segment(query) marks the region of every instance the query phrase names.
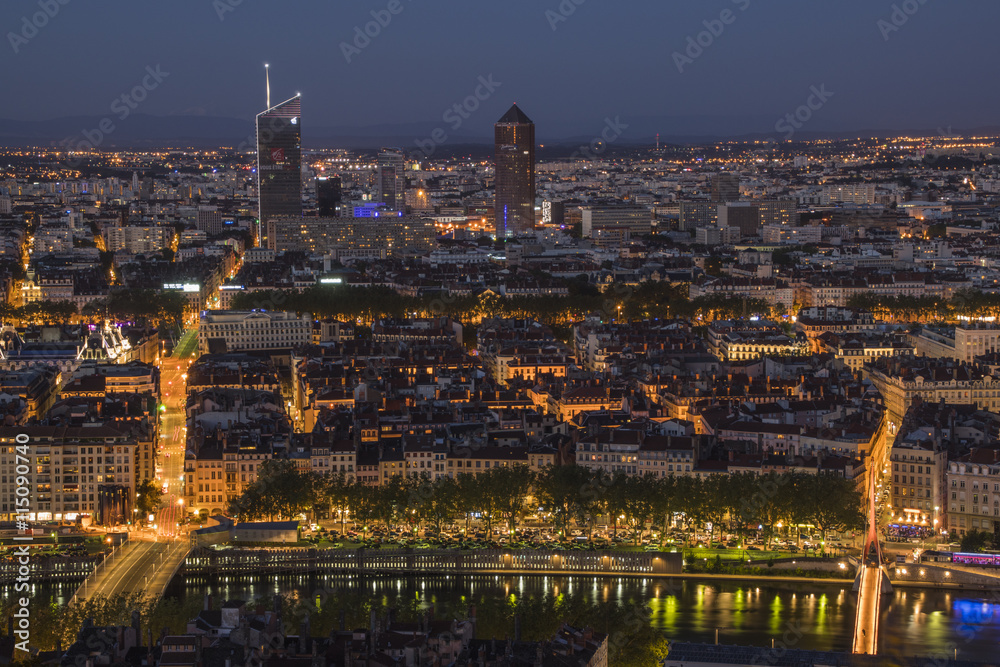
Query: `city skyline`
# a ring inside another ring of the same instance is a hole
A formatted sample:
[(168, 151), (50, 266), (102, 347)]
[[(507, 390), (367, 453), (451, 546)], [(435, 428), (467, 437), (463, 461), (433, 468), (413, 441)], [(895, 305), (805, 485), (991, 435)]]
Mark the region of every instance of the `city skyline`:
[(1000, 636), (1000, 130), (992, 27), (1000, 17), (996, 2), (727, 0), (547, 0), (321, 3), (310, 0), (179, 0), (163, 3), (10, 0), (0, 7), (6, 94), (0, 124), (0, 663), (63, 667), (280, 667), (284, 666), (677, 667), (694, 664), (993, 665)]

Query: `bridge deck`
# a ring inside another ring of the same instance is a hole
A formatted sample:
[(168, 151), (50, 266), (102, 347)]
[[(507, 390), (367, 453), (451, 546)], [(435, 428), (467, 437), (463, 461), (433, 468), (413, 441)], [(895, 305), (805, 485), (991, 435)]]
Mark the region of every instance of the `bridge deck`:
[(880, 566), (866, 566), (862, 568), (860, 585), (858, 592), (858, 602), (852, 646), (852, 653), (874, 655), (877, 651), (879, 614), (883, 572)]
[(99, 567), (80, 587), (74, 597), (74, 601), (80, 601), (99, 596), (112, 596), (123, 593), (143, 593), (147, 596), (158, 600), (190, 551), (190, 544), (185, 540), (169, 541), (143, 541), (133, 539), (117, 554)]

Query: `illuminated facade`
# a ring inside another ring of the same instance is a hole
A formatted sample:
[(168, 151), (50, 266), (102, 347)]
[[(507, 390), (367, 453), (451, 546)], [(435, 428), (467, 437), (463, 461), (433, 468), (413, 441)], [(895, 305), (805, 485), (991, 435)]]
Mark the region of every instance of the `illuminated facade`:
[(353, 253), (355, 257), (384, 258), (407, 249), (428, 249), (434, 246), (437, 231), (432, 220), (418, 218), (396, 217), (390, 215), (376, 219), (354, 218), (277, 218), (269, 221), (268, 246), (277, 251), (288, 251)]
[(535, 188), (535, 125), (515, 104), (495, 125), (495, 175), (496, 185), (495, 208), (495, 229), (497, 238), (506, 238), (531, 230), (535, 227), (534, 212)]
[(311, 342), (312, 318), (307, 313), (300, 317), (294, 313), (275, 311), (204, 311), (201, 317), (201, 322), (198, 333), (200, 353), (207, 354), (213, 348), (224, 347), (227, 352), (240, 351), (255, 351), (293, 348)]
[(302, 216), (301, 191), (301, 138), (300, 125), (301, 103), (300, 96), (296, 96), (257, 115), (256, 119), (258, 160), (257, 169), (258, 181), (260, 245), (266, 246), (267, 223), (271, 218), (279, 216)]
[[(27, 477), (29, 488), (34, 489), (27, 518), (33, 521), (73, 521), (82, 515), (96, 516), (99, 512), (100, 494), (110, 488), (125, 489), (129, 499), (134, 496), (139, 465), (137, 442), (118, 430), (102, 425), (89, 425), (82, 427), (32, 426), (0, 427), (0, 519), (11, 520), (17, 513), (17, 476)], [(131, 518), (123, 513), (112, 517), (107, 512), (101, 518), (105, 524), (126, 524)], [(18, 435), (31, 444), (18, 450)], [(28, 475), (20, 475), (16, 469), (28, 465)]]

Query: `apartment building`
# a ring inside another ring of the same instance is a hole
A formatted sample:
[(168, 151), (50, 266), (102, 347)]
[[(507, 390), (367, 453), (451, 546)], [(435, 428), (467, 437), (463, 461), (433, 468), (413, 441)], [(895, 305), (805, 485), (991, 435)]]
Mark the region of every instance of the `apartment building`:
[(130, 254), (141, 254), (160, 251), (165, 248), (169, 248), (173, 239), (174, 231), (171, 227), (153, 226), (134, 226), (116, 227), (106, 227), (103, 232), (106, 249), (112, 252), (119, 252), (123, 251)]
[(273, 350), (288, 349), (310, 343), (312, 339), (312, 317), (308, 314), (298, 315), (288, 312), (248, 311), (203, 311), (198, 334), (200, 354), (221, 352)]
[(949, 464), (946, 476), (947, 488), (947, 528), (961, 535), (974, 530), (985, 531), (992, 534), (1000, 530), (1000, 450), (992, 448), (980, 448)]
[(905, 437), (901, 434), (891, 447), (889, 459), (891, 466), (890, 509), (892, 521), (904, 525), (931, 528), (943, 528), (945, 523), (944, 512), (945, 475), (948, 468), (947, 450), (938, 446), (931, 434), (919, 429)]
[[(0, 518), (11, 521), (16, 515), (17, 477), (26, 476), (33, 492), (28, 519), (40, 521), (73, 521), (85, 515), (91, 516), (95, 523), (112, 524), (126, 524), (132, 520), (132, 500), (135, 496), (138, 465), (136, 442), (114, 428), (97, 424), (77, 427), (32, 426), (0, 427)], [(24, 466), (24, 458), (28, 459), (29, 474), (18, 475), (18, 465)], [(101, 495), (107, 498), (117, 497), (125, 503), (101, 503)], [(18, 445), (26, 439), (27, 448), (18, 450)]]
[(292, 250), (315, 252), (364, 251), (374, 258), (385, 258), (410, 248), (430, 249), (434, 244), (437, 233), (433, 220), (385, 215), (374, 218), (276, 218), (268, 222), (268, 248), (274, 250)]
[(1000, 347), (1000, 326), (990, 323), (969, 323), (953, 327), (925, 327), (913, 337), (917, 354), (934, 358), (948, 358), (971, 362), (977, 357), (994, 352)]

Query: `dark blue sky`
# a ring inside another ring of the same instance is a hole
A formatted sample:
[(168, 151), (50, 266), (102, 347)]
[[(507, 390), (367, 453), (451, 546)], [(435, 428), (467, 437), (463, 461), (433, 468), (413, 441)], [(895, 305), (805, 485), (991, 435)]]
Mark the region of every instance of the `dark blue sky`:
[[(491, 76), (502, 85), (464, 122), (459, 134), (482, 134), (515, 101), (537, 122), (540, 137), (599, 133), (605, 116), (618, 117), (638, 128), (674, 132), (773, 132), (776, 121), (808, 102), (812, 85), (834, 93), (811, 114), (806, 130), (965, 128), (996, 124), (998, 51), (995, 33), (1000, 20), (1000, 4), (994, 0), (909, 0), (895, 4), (917, 11), (892, 25), (893, 0), (562, 0), (576, 10), (552, 29), (560, 0), (397, 0), (403, 9), (348, 63), (341, 46), (391, 0), (167, 0), (63, 0), (55, 17), (14, 50), (9, 33), (22, 31), (22, 17), (39, 12), (39, 0), (4, 0), (0, 8), (0, 24), (6, 37), (0, 50), (4, 89), (0, 118), (23, 120), (108, 114), (112, 101), (141, 82), (147, 66), (159, 66), (170, 75), (139, 106), (138, 112), (159, 115), (198, 114), (250, 119), (264, 104), (262, 62), (271, 62), (273, 102), (302, 91), (304, 126), (358, 126), (442, 121), (445, 110), (476, 92), (479, 77)], [(673, 57), (725, 10), (733, 12), (720, 34), (680, 73)]]

